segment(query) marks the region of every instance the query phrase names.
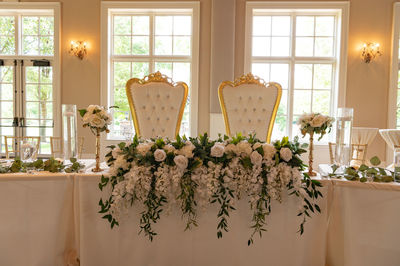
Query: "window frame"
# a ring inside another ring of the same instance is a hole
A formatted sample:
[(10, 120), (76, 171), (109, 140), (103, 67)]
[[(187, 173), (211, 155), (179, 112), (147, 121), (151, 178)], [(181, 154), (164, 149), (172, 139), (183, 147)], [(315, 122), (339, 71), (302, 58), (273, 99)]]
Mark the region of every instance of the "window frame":
[(340, 29), (340, 35), (336, 34), (334, 35), (336, 43), (333, 57), (295, 56), (294, 51), (289, 50), (289, 56), (279, 57), (268, 56), (268, 61), (275, 61), (278, 63), (287, 63), (289, 68), (290, 74), (288, 78), (288, 85), (287, 120), (286, 124), (287, 128), (287, 135), (293, 138), (291, 125), (293, 116), (294, 73), (294, 69), (295, 63), (313, 64), (324, 63), (332, 63), (331, 58), (336, 57), (333, 66), (336, 72), (335, 79), (332, 79), (331, 97), (334, 97), (330, 107), (331, 115), (335, 114), (337, 108), (346, 106), (346, 85), (347, 63), (347, 45), (349, 17), (349, 2), (246, 2), (246, 8), (245, 31), (245, 53), (244, 67), (245, 73), (251, 72), (253, 59), (252, 52), (252, 32), (254, 11), (256, 10), (268, 12), (269, 14), (278, 15), (282, 14), (291, 16), (291, 27), (290, 44), (289, 49), (295, 50), (294, 39), (295, 35), (293, 27), (296, 22), (293, 18), (297, 15), (308, 15), (315, 16), (336, 13), (336, 17), (337, 29)]
[[(191, 40), (191, 44), (192, 52), (191, 56), (171, 56), (173, 57), (191, 58), (191, 84), (190, 91), (191, 95), (190, 118), (190, 136), (197, 136), (198, 120), (198, 80), (199, 58), (199, 31), (200, 3), (195, 1), (185, 2), (119, 2), (103, 1), (101, 4), (101, 86), (100, 90), (101, 100), (101, 104), (105, 106), (109, 106), (111, 84), (113, 75), (112, 70), (112, 57), (125, 58), (149, 58), (149, 71), (154, 60), (151, 51), (149, 51), (149, 55), (125, 55), (112, 56), (111, 52), (113, 48), (112, 38), (112, 22), (111, 17), (113, 13), (120, 13), (132, 11), (138, 12), (145, 11), (147, 16), (148, 11), (155, 10), (160, 13), (171, 11), (174, 13), (185, 12), (184, 14), (190, 12), (192, 17), (193, 29)], [(103, 135), (103, 141), (108, 144), (117, 143), (125, 139), (109, 139)], [(166, 60), (172, 57), (170, 56), (157, 55), (154, 57)], [(149, 38), (154, 38), (152, 37), (149, 32)]]
[[(62, 124), (61, 115), (61, 62), (60, 58), (61, 38), (61, 4), (58, 2), (0, 2), (0, 15), (10, 15), (16, 17), (21, 16), (48, 16), (50, 15), (54, 17), (54, 55), (22, 55), (22, 25), (19, 24), (19, 20), (15, 21), (15, 36), (17, 37), (15, 41), (15, 55), (1, 55), (0, 58), (7, 60), (40, 60), (42, 59), (49, 60), (51, 63), (53, 74), (53, 89), (52, 93), (53, 97), (53, 108), (52, 106), (54, 124), (53, 131), (53, 136), (61, 136), (61, 122)], [(51, 154), (39, 154), (39, 157), (47, 157)], [(14, 86), (19, 86), (18, 84), (14, 84)], [(15, 108), (20, 108), (18, 105)], [(26, 103), (20, 103), (19, 105)]]

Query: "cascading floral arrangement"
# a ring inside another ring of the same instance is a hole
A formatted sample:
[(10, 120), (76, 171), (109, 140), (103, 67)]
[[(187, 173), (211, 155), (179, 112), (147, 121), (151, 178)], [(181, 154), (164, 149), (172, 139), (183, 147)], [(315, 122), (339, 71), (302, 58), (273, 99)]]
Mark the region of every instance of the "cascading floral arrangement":
[(217, 237), (221, 238), (224, 232), (228, 232), (228, 220), (230, 212), (235, 211), (235, 202), (243, 197), (248, 198), (250, 207), (253, 211), (251, 227), (253, 231), (248, 241), (249, 246), (257, 233), (261, 237), (266, 225), (266, 218), (271, 212), (271, 201), (281, 202), (284, 190), (300, 198), (300, 209), (297, 215), (302, 217), (299, 230), (302, 235), (304, 231), (304, 224), (312, 212), (321, 212), (316, 200), (323, 195), (318, 189), (322, 185), (317, 180), (313, 180), (303, 171), (305, 166), (299, 156), (305, 151), (296, 139), (290, 143), (286, 137), (271, 144), (261, 142), (252, 135), (245, 137), (238, 135), (232, 138), (225, 136), (211, 141), (206, 134), (197, 138), (178, 137), (175, 141), (160, 138), (149, 140), (134, 138), (132, 144), (121, 143), (117, 146), (109, 146), (112, 150), (105, 156), (110, 167), (108, 175), (103, 175), (99, 184), (101, 190), (106, 187), (111, 188), (111, 195), (106, 199), (101, 199), (99, 203), (104, 219), (108, 220), (113, 228), (133, 204), (142, 204), (145, 211), (141, 212), (140, 229), (151, 241), (156, 234), (151, 226), (160, 219), (162, 211), (170, 205), (175, 203), (179, 206), (186, 221), (186, 230), (197, 225), (197, 209), (212, 204), (218, 205), (219, 209), (218, 214)]

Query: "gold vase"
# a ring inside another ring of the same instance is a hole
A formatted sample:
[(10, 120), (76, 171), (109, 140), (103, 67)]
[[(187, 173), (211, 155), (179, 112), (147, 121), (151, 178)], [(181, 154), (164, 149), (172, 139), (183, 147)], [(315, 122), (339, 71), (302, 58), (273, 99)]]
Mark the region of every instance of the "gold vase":
[(313, 170), (313, 139), (314, 132), (311, 132), (310, 135), (309, 152), (309, 158), (308, 175), (311, 176), (316, 176), (316, 174)]
[(92, 169), (93, 172), (100, 172), (104, 170), (100, 168), (100, 129), (97, 129), (96, 132), (96, 164), (95, 168)]

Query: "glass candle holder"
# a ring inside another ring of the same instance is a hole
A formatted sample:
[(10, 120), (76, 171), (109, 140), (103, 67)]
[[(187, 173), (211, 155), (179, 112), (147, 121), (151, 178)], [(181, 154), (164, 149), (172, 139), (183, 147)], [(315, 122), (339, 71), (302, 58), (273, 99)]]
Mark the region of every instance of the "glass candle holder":
[(344, 167), (349, 166), (351, 158), (352, 147), (351, 142), (351, 136), (353, 120), (353, 108), (338, 108), (336, 120), (336, 141), (335, 164), (344, 168)]
[(64, 160), (68, 160), (71, 158), (76, 158), (77, 154), (77, 110), (76, 105), (64, 104), (62, 106), (63, 128), (63, 140)]

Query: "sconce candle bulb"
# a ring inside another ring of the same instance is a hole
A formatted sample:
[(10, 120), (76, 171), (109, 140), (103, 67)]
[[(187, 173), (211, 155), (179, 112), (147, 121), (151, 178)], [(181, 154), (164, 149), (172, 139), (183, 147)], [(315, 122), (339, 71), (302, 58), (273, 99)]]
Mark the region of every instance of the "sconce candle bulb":
[(380, 44), (378, 43), (364, 43), (363, 46), (362, 53), (362, 57), (365, 63), (369, 63), (378, 56), (381, 56), (382, 54), (380, 51)]
[(71, 41), (70, 46), (70, 53), (76, 56), (81, 60), (87, 55), (87, 44), (86, 42), (78, 41)]

